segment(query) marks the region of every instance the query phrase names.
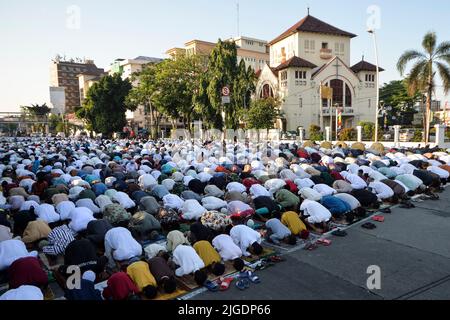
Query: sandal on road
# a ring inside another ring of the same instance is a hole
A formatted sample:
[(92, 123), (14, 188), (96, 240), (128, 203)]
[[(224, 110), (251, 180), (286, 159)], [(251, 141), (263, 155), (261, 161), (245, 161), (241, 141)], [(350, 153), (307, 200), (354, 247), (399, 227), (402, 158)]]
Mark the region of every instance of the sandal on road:
[(316, 243), (321, 244), (325, 246), (330, 246), (332, 242), (330, 241), (332, 240), (326, 239), (320, 239), (316, 241), (318, 242)]
[(272, 256), (268, 259), (272, 262), (275, 263), (287, 261), (285, 259), (280, 256)]
[(248, 278), (252, 283), (257, 284), (261, 282), (258, 276), (256, 276), (253, 272), (249, 271), (247, 271)]
[(204, 285), (204, 287), (206, 287), (209, 291), (214, 292), (220, 291), (219, 290), (219, 286), (217, 285), (218, 284), (209, 280), (207, 280)]
[(370, 230), (376, 229), (376, 225), (375, 225), (372, 223), (369, 222), (364, 224), (360, 227)]
[(239, 290), (243, 291), (249, 287), (248, 282), (248, 280), (244, 279), (240, 279), (236, 282), (236, 286)]
[(231, 277), (229, 278), (222, 278), (221, 276), (220, 281), (220, 291), (224, 291), (228, 290), (231, 284), (234, 280), (235, 279)]
[(267, 269), (267, 268), (275, 265), (276, 264), (268, 260), (263, 260), (257, 264), (254, 269), (257, 270), (262, 270)]
[(333, 232), (332, 231), (332, 235), (338, 237), (343, 237), (347, 236), (347, 232), (342, 230), (337, 230)]
[(372, 220), (378, 222), (383, 222), (385, 221), (385, 217), (377, 215), (378, 216), (374, 216), (373, 215)]

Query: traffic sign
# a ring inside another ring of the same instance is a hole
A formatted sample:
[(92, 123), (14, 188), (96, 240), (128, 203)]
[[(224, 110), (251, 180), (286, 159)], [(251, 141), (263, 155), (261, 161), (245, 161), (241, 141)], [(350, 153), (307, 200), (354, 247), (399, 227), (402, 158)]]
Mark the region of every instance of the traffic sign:
[(231, 100), (229, 96), (222, 96), (222, 104), (227, 104), (231, 103)]
[(228, 97), (230, 95), (230, 91), (229, 87), (226, 86), (222, 88), (222, 95), (226, 97)]

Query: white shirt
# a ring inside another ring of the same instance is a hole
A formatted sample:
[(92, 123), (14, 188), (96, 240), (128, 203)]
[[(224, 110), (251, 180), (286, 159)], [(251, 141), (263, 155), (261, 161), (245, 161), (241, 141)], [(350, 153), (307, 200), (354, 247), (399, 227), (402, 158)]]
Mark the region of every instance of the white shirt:
[(266, 188), (259, 184), (255, 184), (251, 186), (249, 190), (252, 197), (254, 199), (258, 197), (263, 196), (272, 197), (272, 196), (268, 190)]
[(20, 195), (15, 195), (17, 196), (11, 196), (8, 198), (8, 202), (12, 207), (13, 210), (17, 210), (20, 209), (20, 208), (25, 201), (25, 199), (24, 197)]
[(56, 206), (56, 210), (60, 215), (61, 220), (69, 220), (70, 218), (70, 212), (76, 207), (74, 203), (70, 201), (62, 201)]
[(309, 178), (306, 178), (302, 179), (298, 179), (294, 180), (294, 182), (298, 187), (299, 189), (306, 188), (311, 188), (316, 184)]
[(242, 193), (246, 191), (246, 187), (242, 184), (237, 182), (231, 182), (226, 186), (226, 190), (229, 192), (237, 192)]
[(183, 219), (188, 220), (197, 220), (207, 211), (197, 200), (193, 199), (189, 200), (186, 200), (183, 204), (181, 211), (183, 214)]
[(145, 190), (154, 185), (156, 185), (158, 184), (156, 179), (150, 174), (143, 174), (145, 175), (141, 175), (138, 179), (138, 183), (140, 187), (144, 190)]
[(334, 196), (349, 204), (351, 208), (351, 210), (354, 210), (360, 207), (361, 207), (361, 203), (355, 197), (350, 194), (346, 193), (339, 193), (335, 195)]
[(167, 252), (166, 246), (165, 248), (164, 246), (154, 243), (156, 244), (151, 244), (148, 246), (144, 248), (145, 255), (148, 260), (153, 258), (157, 256), (159, 252), (164, 251), (162, 252)]
[(135, 202), (125, 193), (123, 192), (118, 192), (113, 196), (113, 200), (118, 202), (120, 205), (126, 209), (128, 209), (132, 208), (136, 206)]
[(318, 184), (314, 186), (313, 189), (318, 192), (324, 197), (325, 196), (333, 195), (334, 194), (338, 192), (334, 189), (325, 184)]
[(108, 257), (112, 257), (118, 261), (123, 261), (128, 260), (134, 257), (138, 257), (142, 255), (142, 247), (132, 236), (130, 231), (122, 227), (118, 227), (109, 230), (105, 235), (105, 255)]
[(168, 194), (163, 197), (163, 203), (166, 208), (175, 209), (177, 210), (183, 207), (184, 201), (178, 196), (174, 194)]
[(37, 251), (28, 252), (25, 245), (22, 241), (13, 239), (11, 240), (7, 240), (0, 242), (0, 272), (10, 267), (12, 263), (21, 258), (30, 257), (37, 257), (38, 255)]
[(39, 301), (44, 300), (44, 297), (42, 292), (38, 287), (26, 285), (23, 285), (16, 289), (13, 289), (9, 290), (2, 295), (0, 297), (0, 301), (5, 301), (9, 300), (10, 301), (14, 300), (19, 301)]
[(185, 245), (179, 245), (173, 252), (173, 261), (180, 267), (174, 271), (177, 277), (181, 277), (185, 275), (191, 274), (205, 267), (205, 265), (203, 261), (197, 253), (193, 247)]
[(19, 186), (23, 188), (29, 192), (31, 191), (32, 187), (32, 186), (35, 182), (34, 180), (30, 179), (24, 179), (20, 181)]
[(378, 181), (374, 181), (369, 184), (369, 187), (373, 189), (375, 192), (379, 200), (384, 200), (390, 198), (394, 196), (394, 192), (390, 187), (383, 183)]
[(100, 208), (103, 211), (105, 207), (107, 207), (109, 205), (113, 204), (113, 203), (109, 197), (105, 195), (101, 195), (96, 198), (95, 202)]
[(31, 207), (34, 207), (35, 211), (39, 206), (39, 205), (36, 201), (30, 200), (28, 201), (23, 202), (21, 206), (20, 207), (19, 211), (26, 211), (30, 210)]
[(358, 190), (366, 188), (367, 186), (366, 182), (360, 177), (358, 175), (354, 174), (346, 173), (347, 172), (342, 172), (341, 174), (351, 185), (353, 189)]
[(400, 166), (400, 167), (403, 171), (404, 172), (407, 174), (413, 174), (414, 171), (418, 169), (414, 166), (408, 163), (405, 163)]
[(36, 215), (38, 216), (38, 220), (40, 220), (44, 221), (48, 223), (51, 223), (59, 221), (61, 217), (58, 213), (56, 213), (55, 209), (52, 205), (48, 204), (40, 204), (35, 210)]
[(76, 202), (76, 206), (79, 207), (85, 207), (91, 210), (94, 214), (99, 213), (100, 213), (100, 208), (96, 206), (92, 200), (93, 199), (87, 198), (83, 199), (81, 199)]
[(379, 181), (387, 179), (388, 178), (381, 173), (375, 170), (373, 170), (369, 173), (369, 177), (373, 178), (375, 181)]
[(220, 199), (219, 198), (210, 196), (211, 197), (206, 197), (202, 199), (202, 204), (205, 209), (210, 210), (218, 210), (222, 208), (227, 207), (227, 202)]
[(224, 261), (233, 261), (233, 260), (241, 257), (242, 255), (242, 250), (235, 244), (233, 240), (229, 235), (222, 234), (217, 236), (213, 239), (212, 244)]
[(299, 190), (299, 196), (300, 194), (302, 198), (314, 201), (319, 201), (322, 199), (322, 195), (318, 192), (315, 190), (311, 188), (303, 188)]
[(256, 231), (245, 225), (237, 225), (230, 230), (230, 235), (233, 240), (235, 244), (239, 246), (244, 256), (248, 256), (252, 255), (247, 251), (252, 244), (256, 242), (261, 243), (262, 239), (260, 233)]
[(302, 179), (311, 178), (311, 175), (305, 172), (305, 170), (303, 168), (296, 164), (290, 166), (291, 170), (295, 173), (298, 178)]
[(442, 179), (448, 179), (450, 175), (450, 173), (447, 171), (443, 169), (436, 166), (430, 166), (426, 169), (429, 171), (438, 175)]
[(285, 179), (287, 179), (293, 181), (299, 177), (291, 170), (289, 169), (283, 169), (279, 174), (280, 178)]
[(80, 207), (72, 210), (69, 215), (71, 220), (69, 224), (69, 226), (73, 231), (77, 233), (86, 229), (89, 222), (95, 220), (96, 220), (93, 216), (93, 212), (89, 209), (84, 207)]
[(307, 219), (309, 223), (319, 223), (328, 221), (331, 217), (331, 214), (329, 210), (319, 203), (315, 201), (308, 200), (304, 200), (300, 207), (300, 210), (303, 211), (306, 216), (310, 216)]

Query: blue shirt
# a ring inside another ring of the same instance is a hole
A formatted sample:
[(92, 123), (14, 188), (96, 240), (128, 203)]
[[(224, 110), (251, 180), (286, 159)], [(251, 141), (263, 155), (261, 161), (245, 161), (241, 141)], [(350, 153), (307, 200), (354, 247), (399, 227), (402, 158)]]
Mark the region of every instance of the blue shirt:
[(336, 197), (332, 196), (326, 196), (322, 198), (321, 203), (324, 207), (325, 207), (334, 215), (341, 215), (350, 211), (351, 211), (351, 209), (350, 205), (346, 202)]

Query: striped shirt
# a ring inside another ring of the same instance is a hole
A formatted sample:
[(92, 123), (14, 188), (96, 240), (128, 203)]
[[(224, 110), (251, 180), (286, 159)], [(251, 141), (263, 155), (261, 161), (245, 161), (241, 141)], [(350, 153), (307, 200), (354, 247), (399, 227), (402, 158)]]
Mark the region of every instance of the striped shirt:
[(48, 237), (49, 245), (44, 247), (43, 250), (44, 253), (50, 255), (55, 255), (64, 254), (66, 248), (71, 242), (75, 240), (74, 235), (70, 228), (66, 225), (62, 225), (62, 226), (54, 228), (51, 232)]

